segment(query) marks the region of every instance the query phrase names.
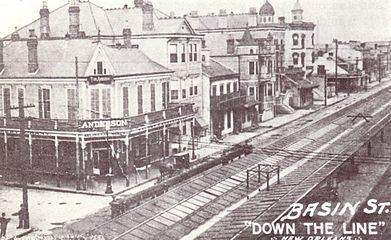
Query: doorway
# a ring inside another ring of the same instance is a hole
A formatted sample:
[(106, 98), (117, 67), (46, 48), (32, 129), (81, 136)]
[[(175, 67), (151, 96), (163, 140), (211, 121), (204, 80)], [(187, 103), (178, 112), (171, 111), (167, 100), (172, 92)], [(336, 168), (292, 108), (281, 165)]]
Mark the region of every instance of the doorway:
[(93, 149), (92, 152), (92, 160), (93, 174), (96, 175), (105, 175), (109, 173), (109, 169), (110, 167), (108, 150), (106, 149)]

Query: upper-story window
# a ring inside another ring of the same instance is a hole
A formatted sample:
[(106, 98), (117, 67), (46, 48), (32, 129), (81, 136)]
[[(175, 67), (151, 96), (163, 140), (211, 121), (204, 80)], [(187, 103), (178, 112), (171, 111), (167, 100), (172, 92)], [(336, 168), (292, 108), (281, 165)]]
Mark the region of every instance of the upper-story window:
[(94, 75), (98, 75), (97, 74), (99, 75), (106, 74), (107, 70), (106, 72), (106, 68), (104, 68), (103, 63), (102, 61), (97, 61), (96, 64), (96, 68), (94, 70)]
[(109, 88), (105, 88), (107, 89), (102, 89), (102, 117), (105, 118), (111, 118), (111, 89)]
[(231, 83), (227, 83), (227, 93), (230, 93), (231, 91)]
[(265, 85), (265, 96), (273, 96), (273, 85), (269, 83)]
[(137, 91), (138, 107), (138, 114), (142, 114), (143, 112), (143, 87), (144, 86), (140, 85), (137, 87)]
[(315, 63), (316, 57), (316, 56), (315, 52), (312, 52), (312, 63)]
[(123, 87), (123, 116), (125, 117), (129, 117), (129, 94), (128, 87)]
[(217, 87), (218, 86), (214, 85), (212, 87), (212, 96), (217, 96)]
[(189, 44), (189, 61), (192, 62), (193, 60), (193, 44)]
[(227, 54), (233, 54), (235, 51), (235, 40), (233, 39), (228, 39), (227, 42)]
[(301, 37), (301, 46), (304, 50), (305, 46), (305, 38), (306, 38), (305, 34), (302, 34)]
[(182, 89), (182, 99), (185, 99), (186, 97), (186, 89)]
[(44, 119), (50, 119), (50, 89), (41, 88), (38, 90), (39, 110), (39, 118)]
[(249, 63), (249, 73), (250, 75), (254, 75), (258, 74), (258, 66), (257, 62), (251, 61)]
[(312, 43), (312, 45), (315, 46), (315, 36), (313, 33), (311, 37)]
[(155, 84), (152, 83), (150, 86), (151, 102), (151, 112), (157, 111), (156, 110), (156, 102), (155, 95), (156, 95), (155, 91), (156, 93), (155, 88)]
[(272, 17), (269, 17), (268, 21), (269, 19), (269, 22), (272, 22)]
[(110, 88), (105, 88), (107, 89), (102, 89), (100, 92), (100, 89), (91, 89), (90, 92), (91, 116), (92, 119), (106, 118), (110, 118), (111, 116), (111, 95)]
[(68, 119), (71, 120), (75, 120), (76, 118), (77, 105), (76, 102), (76, 93), (75, 95), (76, 90), (74, 89), (67, 89), (67, 101)]
[(224, 93), (224, 84), (221, 84), (220, 87), (220, 94), (218, 95), (222, 96)]
[(234, 82), (233, 85), (233, 90), (235, 93), (238, 89), (238, 87), (237, 82)]
[(298, 46), (299, 44), (299, 35), (297, 34), (293, 34), (292, 39), (293, 37), (293, 44), (294, 46)]
[(192, 45), (194, 46), (194, 47), (193, 51), (194, 49), (193, 55), (193, 59), (196, 63), (198, 60), (198, 48), (197, 44)]
[(3, 104), (4, 116), (7, 117), (11, 117), (11, 92), (10, 88), (3, 88)]
[(179, 98), (178, 94), (178, 90), (171, 90), (171, 99), (173, 100), (177, 100)]
[(186, 62), (186, 45), (184, 44), (180, 45), (182, 46), (181, 49), (181, 61), (182, 63)]
[(293, 64), (296, 65), (298, 64), (299, 54), (298, 53), (294, 53), (292, 54)]
[(170, 59), (170, 63), (177, 63), (178, 61), (178, 48), (176, 44), (170, 44), (169, 47)]
[(253, 54), (254, 52), (254, 50), (252, 49), (250, 49), (250, 54)]
[(249, 96), (254, 96), (255, 94), (255, 87), (249, 87)]
[(273, 65), (271, 60), (268, 60), (267, 65), (268, 63), (267, 68), (267, 72), (268, 74), (272, 73), (272, 71)]
[(198, 95), (198, 86), (194, 86), (194, 95)]
[(305, 52), (301, 53), (301, 64), (304, 68), (305, 64), (305, 53), (303, 53)]

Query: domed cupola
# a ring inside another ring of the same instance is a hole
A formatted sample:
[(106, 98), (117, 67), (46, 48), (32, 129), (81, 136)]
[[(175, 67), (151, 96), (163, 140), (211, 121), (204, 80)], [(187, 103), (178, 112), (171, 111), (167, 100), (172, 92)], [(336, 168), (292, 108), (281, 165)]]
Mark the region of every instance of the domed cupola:
[(272, 5), (266, 0), (266, 1), (262, 6), (260, 9), (259, 14), (260, 15), (259, 20), (260, 24), (271, 23), (275, 22), (274, 21), (275, 10), (274, 9)]

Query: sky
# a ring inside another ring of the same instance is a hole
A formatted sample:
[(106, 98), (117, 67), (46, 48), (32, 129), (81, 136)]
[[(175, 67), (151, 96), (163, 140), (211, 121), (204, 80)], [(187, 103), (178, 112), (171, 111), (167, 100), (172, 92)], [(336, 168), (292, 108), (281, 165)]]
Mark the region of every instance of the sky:
[[(353, 40), (365, 41), (384, 40), (391, 40), (391, 0), (299, 0), (304, 10), (304, 20), (314, 22), (318, 27), (319, 39), (319, 43), (331, 42), (333, 38), (344, 41)], [(201, 14), (205, 14), (213, 12), (218, 13), (220, 9), (226, 9), (227, 13), (247, 13), (250, 7), (256, 7), (258, 11), (261, 6), (266, 0), (152, 0), (153, 5), (160, 10), (168, 14), (173, 11), (178, 16), (182, 16), (193, 10), (197, 10)], [(0, 36), (3, 37), (12, 32), (15, 26), (21, 27), (31, 22), (39, 17), (39, 10), (42, 5), (42, 0), (0, 0)], [(276, 19), (280, 16), (285, 16), (287, 21), (291, 21), (291, 10), (296, 0), (268, 0), (274, 6), (276, 13)], [(106, 8), (121, 7), (126, 4), (133, 7), (133, 0), (89, 0), (96, 4)], [(68, 0), (47, 0), (49, 9), (52, 10), (68, 2)]]

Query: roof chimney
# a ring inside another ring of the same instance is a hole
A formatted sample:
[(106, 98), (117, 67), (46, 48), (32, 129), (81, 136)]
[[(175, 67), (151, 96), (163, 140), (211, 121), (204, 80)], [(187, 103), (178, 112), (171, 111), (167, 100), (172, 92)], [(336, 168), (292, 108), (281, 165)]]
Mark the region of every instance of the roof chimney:
[(38, 55), (37, 50), (38, 42), (36, 34), (35, 36), (35, 31), (34, 29), (30, 29), (29, 32), (29, 37), (27, 41), (28, 53), (28, 71), (29, 73), (33, 73), (37, 71), (38, 69)]
[(144, 1), (142, 0), (134, 0), (134, 4), (136, 8), (141, 8), (143, 5)]
[(220, 9), (219, 14), (220, 16), (224, 16), (227, 15), (226, 10), (227, 9)]
[(79, 33), (80, 23), (80, 9), (78, 3), (73, 0), (72, 0), (69, 7), (69, 32), (71, 37), (77, 37)]
[(4, 40), (0, 39), (0, 72), (3, 71), (4, 67), (3, 52), (3, 41)]
[(249, 14), (257, 14), (257, 9), (255, 7), (251, 7), (249, 10)]
[(198, 11), (194, 10), (193, 9), (190, 13), (190, 16), (195, 17), (199, 16), (198, 15)]
[(131, 48), (132, 44), (131, 43), (132, 33), (130, 28), (124, 28), (123, 30), (124, 46), (127, 48)]
[(151, 2), (147, 2), (142, 6), (143, 16), (143, 31), (152, 31), (154, 28), (153, 12), (154, 10), (153, 6)]
[(17, 27), (15, 27), (15, 31), (11, 34), (11, 40), (14, 41), (20, 40), (20, 36), (18, 32), (17, 31)]
[(46, 39), (50, 37), (50, 31), (49, 16), (49, 12), (46, 1), (43, 1), (43, 5), (39, 12), (40, 14), (40, 32), (41, 36), (39, 36), (43, 39)]

